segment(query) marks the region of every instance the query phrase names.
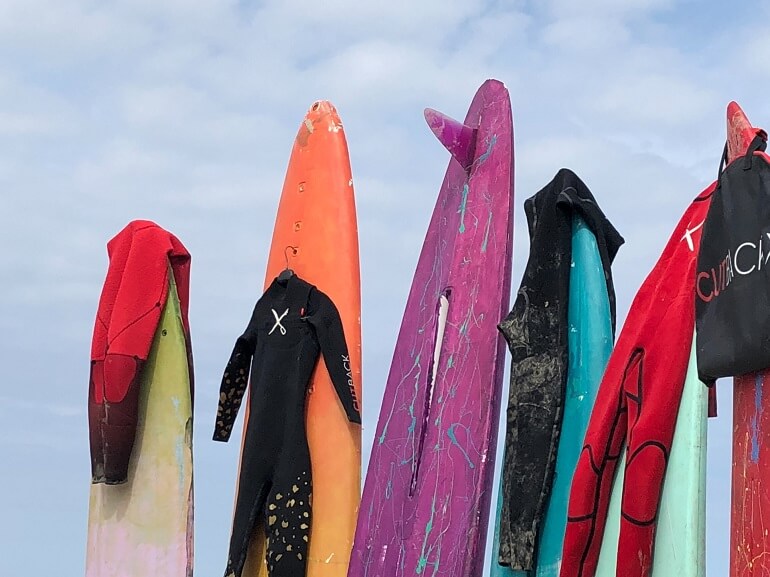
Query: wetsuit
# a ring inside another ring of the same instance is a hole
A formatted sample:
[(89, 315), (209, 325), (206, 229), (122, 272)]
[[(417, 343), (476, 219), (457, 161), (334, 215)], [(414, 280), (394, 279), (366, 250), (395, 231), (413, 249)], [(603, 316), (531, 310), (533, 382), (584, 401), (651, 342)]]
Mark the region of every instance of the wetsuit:
[(129, 464), (133, 448), (138, 420), (141, 378), (169, 292), (169, 275), (173, 274), (179, 300), (188, 358), (191, 392), (193, 387), (192, 359), (188, 318), (190, 255), (178, 238), (151, 221), (139, 220), (131, 222), (108, 243), (109, 266), (98, 307), (92, 341), (88, 404), (89, 435), (93, 483), (121, 484), (127, 481)]
[(341, 320), (334, 303), (322, 292), (295, 275), (285, 280), (274, 279), (256, 305), (246, 330), (237, 340), (222, 380), (214, 437), (218, 442), (228, 440), (247, 385), (250, 365), (251, 389), (235, 511), (226, 575), (240, 577), (245, 561), (250, 537), (257, 523), (263, 523), (267, 542), (267, 562), (270, 577), (300, 577), (305, 575), (310, 534), (312, 485), (310, 456), (305, 427), (305, 409), (308, 383), (321, 352), (342, 406), (351, 422), (362, 423), (352, 382), (349, 378), (349, 358)]
[[(695, 319), (695, 267), (702, 229), (715, 185), (713, 183), (692, 202), (680, 220), (657, 263), (644, 282), (635, 297), (600, 384), (579, 460), (572, 481), (560, 577), (591, 577), (595, 575), (617, 463), (625, 444), (626, 462), (622, 495), (620, 531), (617, 549), (617, 577), (648, 577), (650, 573), (658, 508), (690, 355)], [(714, 408), (714, 390), (710, 389), (711, 415)]]
[(511, 311), (499, 327), (511, 350), (512, 358), (504, 458), (498, 562), (515, 570), (532, 570), (541, 526), (549, 502), (560, 434), (568, 373), (568, 302), (572, 255), (572, 232), (574, 215), (580, 215), (594, 234), (602, 263), (610, 306), (613, 337), (615, 330), (615, 297), (611, 265), (624, 240), (603, 213), (590, 191), (577, 175), (567, 169), (561, 169), (547, 185), (524, 203), (530, 233), (530, 252), (522, 283)]

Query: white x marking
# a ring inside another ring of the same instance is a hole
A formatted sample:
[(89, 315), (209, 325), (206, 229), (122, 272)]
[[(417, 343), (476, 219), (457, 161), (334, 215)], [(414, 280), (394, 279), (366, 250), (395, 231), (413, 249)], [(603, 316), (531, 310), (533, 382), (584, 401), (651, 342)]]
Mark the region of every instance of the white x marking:
[(281, 323), (281, 320), (288, 314), (289, 310), (288, 307), (279, 318), (279, 316), (275, 309), (271, 309), (275, 319), (275, 323), (272, 328), (268, 334), (272, 334), (275, 329), (278, 327), (282, 335), (286, 335), (287, 332), (285, 328)]
[(688, 245), (689, 249), (694, 252), (694, 244), (692, 234), (702, 227), (705, 221), (706, 220), (702, 221), (692, 229), (688, 228), (683, 237), (679, 240), (686, 240)]

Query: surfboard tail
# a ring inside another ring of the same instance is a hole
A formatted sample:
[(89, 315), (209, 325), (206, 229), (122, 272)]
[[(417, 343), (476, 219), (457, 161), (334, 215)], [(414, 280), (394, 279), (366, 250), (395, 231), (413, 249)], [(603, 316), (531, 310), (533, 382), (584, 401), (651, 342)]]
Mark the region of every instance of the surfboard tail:
[[(765, 392), (770, 384), (770, 370), (752, 374), (735, 376), (733, 388), (733, 419), (730, 541), (730, 575), (750, 577), (765, 575), (770, 568), (770, 560), (760, 553), (770, 548), (770, 541), (763, 523), (756, 523), (754, 519), (761, 518), (770, 508), (770, 492), (762, 488), (770, 478), (770, 455), (767, 450), (770, 429)], [(757, 134), (767, 139), (767, 131), (753, 126), (740, 106), (734, 101), (727, 106), (727, 126), (728, 162), (744, 154)]]
[(753, 127), (742, 109), (735, 101), (731, 101), (728, 105), (727, 110), (727, 127), (728, 163), (745, 153), (755, 136), (760, 135), (767, 141), (768, 135), (764, 129)]

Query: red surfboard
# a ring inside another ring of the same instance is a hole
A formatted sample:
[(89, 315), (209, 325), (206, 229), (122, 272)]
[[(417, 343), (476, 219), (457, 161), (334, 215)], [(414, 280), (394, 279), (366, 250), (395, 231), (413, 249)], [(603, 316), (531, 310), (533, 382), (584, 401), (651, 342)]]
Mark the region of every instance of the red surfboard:
[[(730, 561), (730, 577), (757, 577), (770, 575), (770, 393), (770, 370), (734, 378), (733, 420), (732, 495)], [(745, 153), (755, 136), (764, 130), (753, 127), (737, 103), (731, 101), (727, 110), (727, 125), (728, 163)]]

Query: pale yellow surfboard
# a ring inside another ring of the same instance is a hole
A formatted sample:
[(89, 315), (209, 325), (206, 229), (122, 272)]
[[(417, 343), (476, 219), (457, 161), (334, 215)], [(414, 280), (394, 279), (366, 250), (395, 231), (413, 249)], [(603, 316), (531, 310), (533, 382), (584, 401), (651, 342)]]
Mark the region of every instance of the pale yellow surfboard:
[(192, 404), (187, 356), (179, 302), (173, 275), (169, 273), (170, 287), (167, 301), (142, 378), (137, 433), (129, 467), (128, 481), (122, 485), (91, 484), (86, 562), (86, 577), (191, 577), (193, 572), (193, 470), (192, 447)]

